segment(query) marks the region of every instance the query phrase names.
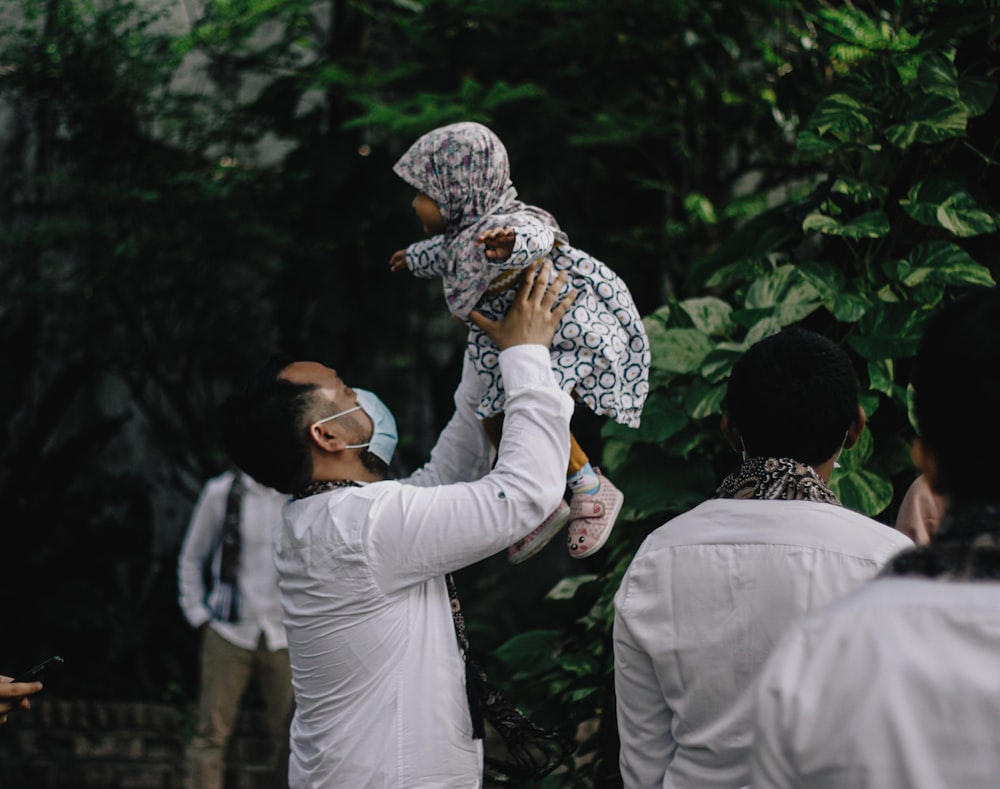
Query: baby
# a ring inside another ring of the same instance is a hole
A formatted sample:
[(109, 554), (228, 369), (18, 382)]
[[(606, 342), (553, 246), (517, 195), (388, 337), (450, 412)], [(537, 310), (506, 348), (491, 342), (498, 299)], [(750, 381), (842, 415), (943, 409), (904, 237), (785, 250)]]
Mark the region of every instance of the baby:
[[(418, 191), (412, 205), (428, 237), (392, 254), (390, 270), (408, 269), (418, 277), (441, 276), (450, 313), (467, 322), (472, 308), (495, 320), (507, 313), (523, 269), (543, 257), (551, 259), (554, 271), (569, 272), (568, 287), (578, 291), (574, 305), (562, 320), (551, 348), (552, 367), (559, 383), (591, 411), (637, 428), (648, 391), (650, 351), (644, 328), (626, 284), (607, 265), (571, 245), (551, 214), (520, 201), (510, 179), (508, 154), (503, 144), (491, 130), (479, 123), (465, 122), (440, 127), (419, 138), (393, 167), (395, 173)], [(568, 521), (568, 551), (575, 559), (591, 555), (605, 544), (621, 509), (624, 495), (592, 464), (572, 435), (567, 484), (572, 495), (568, 506), (565, 501), (538, 528), (508, 550), (508, 559), (516, 564), (537, 553)], [(495, 446), (499, 443), (505, 395), (498, 365), (498, 350), (481, 330), (469, 323), (468, 354), (486, 390), (476, 411)]]

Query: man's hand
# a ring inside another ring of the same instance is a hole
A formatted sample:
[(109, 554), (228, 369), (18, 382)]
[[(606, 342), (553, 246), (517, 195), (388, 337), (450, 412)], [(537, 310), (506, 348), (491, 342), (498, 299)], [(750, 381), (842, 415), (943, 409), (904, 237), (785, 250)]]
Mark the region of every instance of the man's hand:
[(568, 278), (566, 271), (561, 271), (550, 283), (552, 264), (547, 258), (541, 265), (537, 263), (526, 268), (519, 292), (507, 315), (500, 321), (491, 320), (473, 309), (469, 316), (470, 321), (485, 332), (501, 350), (520, 344), (539, 344), (549, 347), (552, 342), (557, 326), (575, 300), (577, 292), (571, 289), (561, 301), (557, 301), (558, 294), (564, 286)]
[(390, 259), (389, 265), (391, 272), (396, 272), (407, 269), (408, 267), (406, 260), (406, 250), (402, 249), (393, 253)]
[(491, 260), (505, 260), (510, 257), (514, 245), (516, 234), (514, 229), (509, 227), (500, 227), (485, 231), (476, 239), (476, 243), (485, 245), (485, 256)]

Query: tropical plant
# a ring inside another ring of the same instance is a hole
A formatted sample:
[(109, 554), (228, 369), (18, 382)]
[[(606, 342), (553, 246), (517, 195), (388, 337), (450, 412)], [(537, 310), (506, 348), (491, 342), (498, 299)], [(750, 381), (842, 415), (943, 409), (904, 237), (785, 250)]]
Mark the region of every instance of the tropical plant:
[[(614, 593), (635, 548), (649, 529), (711, 494), (716, 483), (737, 461), (717, 432), (728, 374), (739, 355), (756, 341), (794, 323), (810, 327), (840, 342), (855, 359), (869, 423), (859, 444), (843, 455), (831, 483), (845, 505), (889, 522), (914, 474), (909, 448), (915, 429), (910, 413), (909, 367), (926, 318), (940, 302), (969, 287), (994, 285), (996, 265), (991, 256), (1000, 218), (995, 134), (996, 48), (1000, 17), (987, 3), (900, 3), (893, 14), (856, 8), (824, 9), (803, 16), (800, 41), (810, 34), (810, 51), (829, 56), (821, 67), (831, 74), (830, 84), (797, 133), (796, 181), (786, 185), (787, 198), (741, 223), (716, 249), (695, 263), (685, 284), (687, 299), (674, 294), (645, 320), (653, 349), (653, 383), (640, 430), (606, 425), (604, 463), (626, 494), (626, 509), (617, 544), (593, 575), (574, 579), (579, 618), (566, 630), (521, 633), (497, 651), (509, 666), (535, 666), (521, 678), (543, 688), (573, 720), (597, 718), (608, 724), (612, 701), (610, 643)], [(597, 743), (606, 762), (614, 759), (615, 737), (605, 734)], [(568, 582), (554, 588), (551, 596), (566, 597)], [(727, 214), (727, 207), (700, 215)]]

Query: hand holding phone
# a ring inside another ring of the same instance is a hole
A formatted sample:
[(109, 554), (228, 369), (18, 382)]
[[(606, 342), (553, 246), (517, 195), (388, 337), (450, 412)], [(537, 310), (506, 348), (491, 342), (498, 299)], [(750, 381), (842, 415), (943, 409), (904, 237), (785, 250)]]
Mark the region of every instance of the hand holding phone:
[(64, 663), (63, 658), (57, 655), (49, 658), (36, 665), (24, 672), (15, 676), (12, 682), (28, 682), (41, 681), (41, 677), (48, 668)]

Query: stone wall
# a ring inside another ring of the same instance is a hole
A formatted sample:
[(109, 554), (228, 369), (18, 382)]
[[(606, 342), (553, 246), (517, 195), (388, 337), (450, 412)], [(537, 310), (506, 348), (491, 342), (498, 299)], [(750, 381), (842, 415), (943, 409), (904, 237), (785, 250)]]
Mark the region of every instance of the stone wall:
[[(39, 697), (30, 710), (13, 712), (7, 725), (0, 728), (0, 786), (4, 789), (183, 789), (183, 760), (188, 734), (182, 710), (174, 706), (138, 703), (99, 703)], [(260, 758), (267, 750), (264, 712), (250, 708), (241, 713), (227, 759), (227, 789), (275, 789), (274, 777)]]

